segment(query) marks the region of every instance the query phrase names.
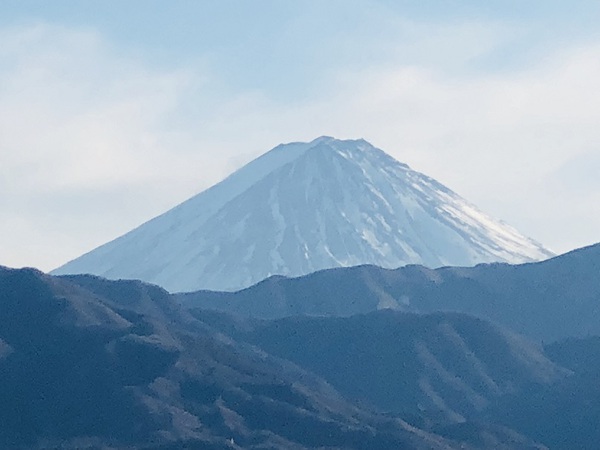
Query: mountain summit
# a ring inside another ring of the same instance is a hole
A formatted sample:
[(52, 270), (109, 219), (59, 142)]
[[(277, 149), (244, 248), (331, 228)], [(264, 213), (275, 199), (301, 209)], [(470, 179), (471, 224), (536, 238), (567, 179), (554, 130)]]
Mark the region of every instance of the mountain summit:
[(399, 162), (364, 140), (340, 140), (322, 136), (312, 142), (280, 145), (240, 169), (221, 182), (126, 234), (56, 269), (53, 274), (90, 273), (113, 279), (134, 278), (158, 284), (171, 291), (189, 291), (202, 289), (234, 290), (246, 287), (274, 274), (297, 276), (326, 268), (366, 264), (392, 268), (408, 264), (421, 264), (433, 268), (446, 265), (468, 266), (488, 262), (519, 263), (544, 259), (553, 255), (539, 244), (523, 236), (511, 227), (488, 216), (445, 186)]

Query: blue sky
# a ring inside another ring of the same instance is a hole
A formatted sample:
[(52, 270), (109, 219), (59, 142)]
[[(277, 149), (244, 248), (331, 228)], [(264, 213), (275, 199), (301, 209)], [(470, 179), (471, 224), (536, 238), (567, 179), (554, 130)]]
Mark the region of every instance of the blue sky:
[[(200, 59), (209, 62), (216, 75), (235, 89), (264, 89), (284, 98), (304, 95), (319, 84), (323, 72), (336, 67), (352, 68), (370, 63), (383, 63), (401, 55), (395, 54), (395, 43), (410, 42), (416, 31), (410, 29), (413, 24), (432, 27), (428, 31), (453, 24), (478, 23), (484, 27), (491, 26), (505, 27), (514, 30), (514, 35), (506, 36), (487, 52), (454, 68), (464, 72), (472, 70), (501, 70), (526, 64), (529, 58), (540, 58), (553, 48), (575, 41), (597, 38), (600, 7), (596, 1), (572, 1), (567, 5), (562, 1), (367, 1), (344, 0), (312, 1), (172, 1), (167, 8), (165, 1), (143, 0), (82, 2), (78, 1), (15, 1), (4, 2), (0, 23), (5, 26), (26, 25), (38, 22), (95, 30), (122, 53), (140, 57), (148, 64), (160, 67), (194, 64)], [(442, 59), (430, 48), (426, 55), (403, 55), (402, 63), (410, 63)]]
[(0, 247), (8, 266), (30, 265), (49, 270), (122, 233), (214, 183), (244, 163), (282, 142), (311, 139), (324, 134), (345, 138), (363, 137), (402, 161), (438, 179), (486, 211), (559, 252), (599, 241), (600, 161), (600, 4), (596, 1), (357, 1), (95, 1), (7, 1), (0, 4)]

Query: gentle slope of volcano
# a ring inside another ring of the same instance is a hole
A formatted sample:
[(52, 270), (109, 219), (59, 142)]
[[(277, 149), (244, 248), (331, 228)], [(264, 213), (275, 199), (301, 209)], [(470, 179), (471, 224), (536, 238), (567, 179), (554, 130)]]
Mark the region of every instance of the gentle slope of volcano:
[(364, 140), (344, 141), (323, 137), (308, 143), (297, 143), (279, 146), (242, 168), (220, 183), (121, 237), (55, 270), (54, 274), (92, 273), (113, 279), (134, 278), (158, 284), (171, 291), (190, 291), (200, 289), (231, 290), (246, 287), (274, 274), (296, 276), (327, 268), (365, 264), (393, 268), (408, 264), (422, 264), (429, 267), (451, 265), (466, 266), (495, 261), (517, 263), (544, 259), (551, 255), (549, 251), (505, 224), (491, 218), (443, 185), (397, 161)]

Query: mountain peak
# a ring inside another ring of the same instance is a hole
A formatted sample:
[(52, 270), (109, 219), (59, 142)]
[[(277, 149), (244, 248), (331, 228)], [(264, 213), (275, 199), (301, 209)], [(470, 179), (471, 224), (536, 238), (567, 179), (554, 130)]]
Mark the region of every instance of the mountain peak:
[(315, 139), (310, 142), (312, 144), (318, 144), (320, 143), (333, 141), (338, 139), (331, 136), (324, 135)]
[(375, 147), (370, 143), (363, 138), (353, 139), (339, 139), (334, 137), (328, 136), (321, 136), (309, 142), (309, 145), (314, 146), (318, 145), (323, 144), (331, 148), (335, 148), (352, 147), (359, 149), (374, 149)]
[(438, 182), (410, 168), (364, 140), (339, 140), (326, 135), (307, 143), (299, 142), (280, 145), (240, 169), (221, 182), (121, 237), (57, 269), (56, 274), (91, 273), (111, 278), (137, 278), (158, 284), (171, 291), (187, 291), (201, 289), (233, 290), (246, 287), (272, 275), (296, 276), (326, 268), (364, 264), (371, 264), (392, 268), (412, 263), (433, 267), (448, 265), (469, 266), (484, 262), (524, 262), (544, 259), (552, 254), (510, 227), (491, 218)]

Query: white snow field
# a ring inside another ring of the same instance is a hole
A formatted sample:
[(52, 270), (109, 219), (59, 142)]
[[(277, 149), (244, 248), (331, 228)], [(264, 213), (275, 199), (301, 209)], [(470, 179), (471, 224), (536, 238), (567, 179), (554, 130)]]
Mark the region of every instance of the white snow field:
[(440, 183), (410, 168), (363, 140), (340, 140), (322, 136), (312, 142), (280, 145), (237, 171), (221, 182), (126, 234), (56, 269), (53, 274), (91, 273), (111, 279), (127, 278), (138, 279), (157, 284), (172, 292), (200, 290), (239, 290), (275, 274), (297, 276), (327, 268), (365, 264), (394, 268), (409, 264), (420, 264), (433, 268), (443, 266), (468, 266), (490, 262), (519, 263), (547, 259), (552, 253), (506, 224), (490, 217)]

